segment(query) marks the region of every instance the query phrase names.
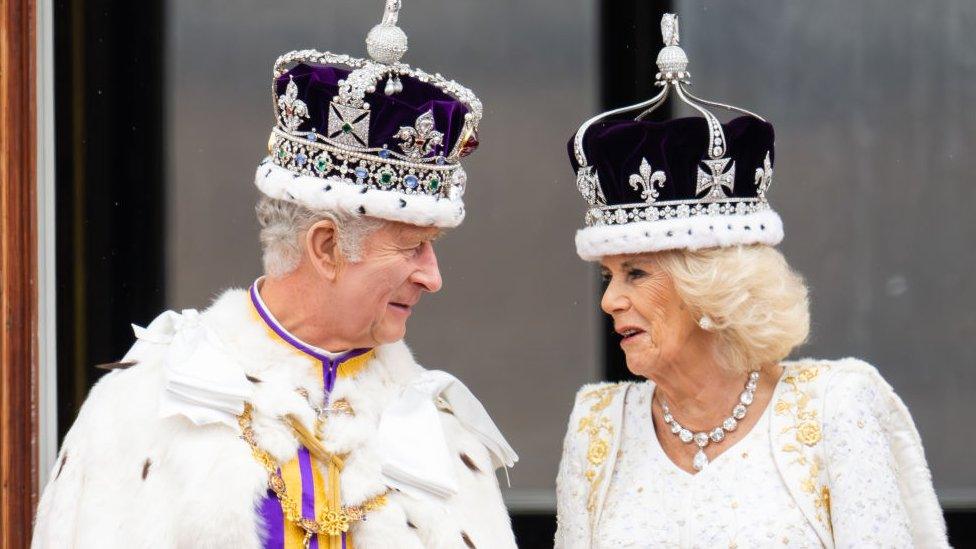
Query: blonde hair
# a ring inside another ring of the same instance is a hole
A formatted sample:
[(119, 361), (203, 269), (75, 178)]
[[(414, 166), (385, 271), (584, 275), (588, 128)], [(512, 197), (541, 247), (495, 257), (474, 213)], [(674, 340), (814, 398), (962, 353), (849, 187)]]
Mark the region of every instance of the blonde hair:
[(808, 290), (801, 276), (792, 270), (779, 250), (766, 245), (753, 245), (703, 249), (695, 251), (681, 250), (655, 254), (655, 260), (670, 276), (679, 295), (697, 318), (708, 315), (712, 322), (711, 331), (719, 337), (722, 362), (730, 368), (741, 372), (779, 362), (788, 356), (793, 349), (806, 341), (809, 331), (809, 309)]

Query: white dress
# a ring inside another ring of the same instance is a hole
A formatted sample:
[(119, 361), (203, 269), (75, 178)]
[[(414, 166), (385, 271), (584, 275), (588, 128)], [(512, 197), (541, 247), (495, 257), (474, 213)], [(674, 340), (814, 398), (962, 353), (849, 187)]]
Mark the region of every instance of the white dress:
[(770, 446), (769, 433), (770, 405), (763, 411), (760, 420), (744, 438), (718, 456), (699, 474), (691, 474), (681, 469), (665, 454), (655, 433), (651, 416), (651, 404), (654, 385), (650, 382), (639, 384), (626, 395), (622, 443), (615, 471), (608, 488), (607, 502), (597, 535), (601, 547), (734, 548), (777, 546), (803, 548), (822, 547), (818, 536), (794, 501), (778, 472)]
[(589, 385), (580, 390), (569, 423), (557, 484), (557, 518), (556, 549), (618, 548), (875, 547), (948, 547), (944, 524), (919, 437), (906, 407), (873, 367), (853, 358), (836, 361), (807, 360), (784, 364), (785, 371), (759, 421), (745, 437), (716, 457), (701, 473), (693, 475), (677, 467), (664, 452), (654, 430), (650, 408), (654, 387), (651, 382)]

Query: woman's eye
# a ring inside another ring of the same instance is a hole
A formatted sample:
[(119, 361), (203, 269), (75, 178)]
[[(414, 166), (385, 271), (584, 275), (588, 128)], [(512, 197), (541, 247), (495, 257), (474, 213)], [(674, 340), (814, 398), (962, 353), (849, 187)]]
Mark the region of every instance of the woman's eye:
[(632, 279), (638, 279), (643, 277), (647, 275), (648, 274), (644, 271), (639, 269), (633, 269), (628, 272), (628, 276)]
[(603, 283), (608, 285), (612, 277), (609, 273), (603, 272), (600, 276)]

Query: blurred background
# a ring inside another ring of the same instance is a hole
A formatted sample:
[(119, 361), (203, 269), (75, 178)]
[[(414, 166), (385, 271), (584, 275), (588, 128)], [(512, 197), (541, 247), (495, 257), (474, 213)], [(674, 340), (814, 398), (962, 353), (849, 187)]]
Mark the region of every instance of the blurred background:
[[(617, 346), (598, 309), (600, 287), (596, 269), (577, 258), (572, 240), (584, 214), (564, 145), (583, 120), (600, 111), (650, 97), (663, 11), (678, 12), (696, 94), (758, 111), (777, 127), (777, 164), (771, 199), (786, 223), (785, 256), (805, 275), (812, 291), (812, 341), (796, 354), (829, 358), (856, 356), (875, 364), (909, 406), (919, 427), (955, 546), (976, 542), (976, 476), (973, 465), (976, 400), (976, 289), (969, 280), (976, 263), (976, 157), (969, 151), (976, 142), (976, 4), (967, 0), (942, 0), (937, 6), (905, 0), (786, 2), (779, 0), (407, 0), (399, 22), (411, 39), (405, 62), (470, 86), (486, 104), (479, 151), (469, 159), (468, 220), (439, 243), (444, 290), (423, 300), (406, 338), (423, 365), (454, 372), (476, 392), (522, 457), (505, 492), (521, 547), (552, 547), (554, 484), (563, 436), (575, 389), (586, 382), (627, 377)], [(223, 288), (248, 286), (260, 273), (253, 177), (274, 119), (269, 88), (273, 59), (290, 49), (313, 48), (365, 56), (363, 38), (382, 13), (383, 0), (140, 0), (54, 1), (55, 61), (57, 312), (57, 388), (56, 429), (59, 442), (100, 371), (91, 365), (117, 360), (133, 341), (129, 322), (144, 325), (163, 309), (204, 308)]]

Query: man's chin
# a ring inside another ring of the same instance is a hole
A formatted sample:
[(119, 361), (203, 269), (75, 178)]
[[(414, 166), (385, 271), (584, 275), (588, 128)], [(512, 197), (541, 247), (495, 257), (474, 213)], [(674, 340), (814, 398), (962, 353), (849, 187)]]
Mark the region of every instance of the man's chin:
[(392, 326), (384, 327), (374, 332), (374, 339), (378, 345), (393, 343), (404, 339), (406, 331), (405, 323), (398, 326)]

